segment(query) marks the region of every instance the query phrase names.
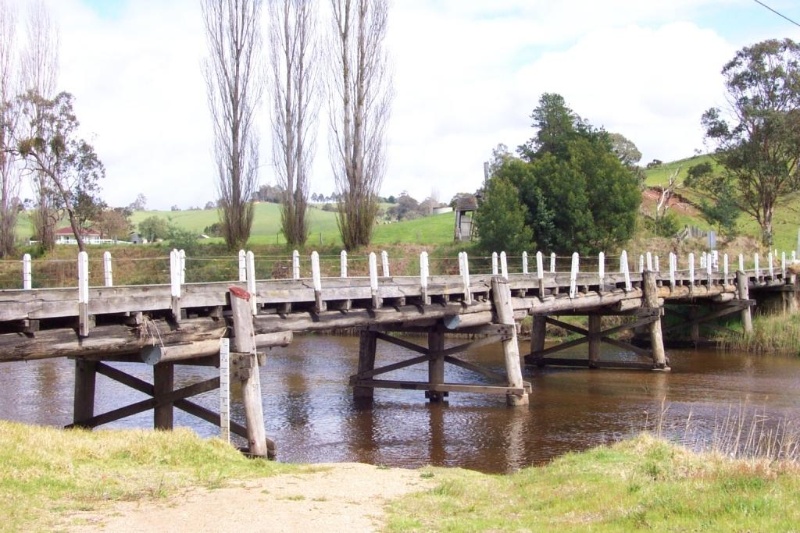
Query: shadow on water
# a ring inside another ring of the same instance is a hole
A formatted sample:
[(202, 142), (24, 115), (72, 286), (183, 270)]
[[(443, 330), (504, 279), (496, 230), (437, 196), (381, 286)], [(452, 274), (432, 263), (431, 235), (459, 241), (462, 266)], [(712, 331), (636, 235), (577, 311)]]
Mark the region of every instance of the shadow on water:
[[(426, 465), (457, 466), (500, 474), (547, 461), (558, 455), (616, 441), (646, 429), (658, 430), (677, 440), (701, 441), (715, 438), (722, 421), (732, 413), (740, 417), (757, 416), (761, 423), (800, 424), (800, 359), (717, 352), (713, 350), (670, 350), (672, 373), (632, 371), (561, 369), (525, 370), (533, 389), (528, 408), (507, 408), (503, 396), (452, 393), (445, 404), (428, 404), (420, 391), (377, 390), (371, 406), (355, 405), (347, 382), (357, 367), (358, 339), (345, 337), (297, 336), (290, 347), (272, 349), (261, 372), (267, 432), (277, 442), (279, 460), (287, 462), (334, 462), (353, 461), (393, 466), (414, 467)], [(73, 364), (69, 360), (0, 364), (0, 416), (5, 419), (59, 426), (72, 422)], [(140, 400), (145, 396), (99, 376), (95, 411), (100, 413)], [(465, 353), (463, 358), (502, 372), (502, 353), (496, 345)], [(204, 438), (218, 435), (218, 429), (176, 409), (175, 425), (190, 426)], [(216, 368), (182, 367), (176, 371), (176, 387), (213, 376)], [(399, 347), (381, 343), (378, 354), (379, 366), (408, 357)], [(152, 427), (151, 411), (108, 425), (113, 428)], [(421, 365), (392, 373), (394, 379), (426, 381), (428, 367)], [(448, 365), (446, 381), (482, 383), (480, 376)], [(150, 367), (128, 364), (118, 366), (141, 379), (152, 381)], [(213, 392), (197, 397), (197, 402), (216, 411), (219, 396)], [(234, 389), (233, 419), (243, 421), (243, 412)]]

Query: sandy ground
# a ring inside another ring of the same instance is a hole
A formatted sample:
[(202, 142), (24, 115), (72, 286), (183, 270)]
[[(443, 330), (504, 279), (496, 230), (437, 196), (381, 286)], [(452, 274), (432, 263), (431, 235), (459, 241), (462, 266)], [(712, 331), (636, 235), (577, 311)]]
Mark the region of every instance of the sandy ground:
[(72, 532), (152, 532), (156, 531), (199, 532), (307, 532), (311, 531), (340, 532), (368, 532), (382, 530), (384, 516), (383, 507), (390, 500), (408, 493), (432, 488), (436, 480), (423, 478), (419, 470), (387, 469), (363, 464), (341, 463), (318, 466), (322, 471), (305, 474), (287, 474), (256, 480), (249, 480), (238, 485), (219, 489), (190, 489), (182, 495), (156, 501), (121, 502), (93, 512), (79, 513), (70, 517), (65, 529)]

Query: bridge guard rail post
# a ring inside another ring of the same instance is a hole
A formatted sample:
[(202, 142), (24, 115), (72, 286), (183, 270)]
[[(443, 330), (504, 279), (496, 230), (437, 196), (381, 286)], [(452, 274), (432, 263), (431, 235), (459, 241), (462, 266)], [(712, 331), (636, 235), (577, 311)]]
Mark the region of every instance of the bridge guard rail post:
[[(522, 377), (520, 358), (510, 287), (508, 281), (496, 276), (491, 279), (492, 298), (498, 322), (503, 325), (512, 325), (510, 338), (502, 341), (509, 387), (524, 388), (524, 383)], [(507, 403), (511, 406), (523, 406), (528, 405), (530, 399), (526, 391), (520, 395), (512, 394), (507, 395)]]
[[(749, 276), (744, 272), (740, 270), (736, 272), (737, 295), (740, 300), (749, 300)], [(741, 310), (741, 318), (744, 334), (751, 334), (753, 331), (752, 318), (750, 306), (748, 306)]]
[(236, 375), (242, 382), (242, 391), (250, 455), (268, 457), (274, 455), (274, 444), (266, 438), (266, 432), (263, 412), (259, 370), (254, 333), (252, 310), (249, 301), (249, 292), (243, 297), (238, 296), (234, 291), (229, 291), (229, 295), (233, 319), (233, 350), (236, 354), (231, 353), (232, 367), (236, 368)]
[[(653, 321), (650, 325), (650, 336), (653, 361), (654, 366), (659, 369), (669, 369), (667, 363), (663, 340), (662, 328), (660, 319)], [(658, 294), (658, 289), (656, 279), (656, 273), (651, 271), (645, 271), (643, 274), (643, 307), (655, 309), (660, 309)]]

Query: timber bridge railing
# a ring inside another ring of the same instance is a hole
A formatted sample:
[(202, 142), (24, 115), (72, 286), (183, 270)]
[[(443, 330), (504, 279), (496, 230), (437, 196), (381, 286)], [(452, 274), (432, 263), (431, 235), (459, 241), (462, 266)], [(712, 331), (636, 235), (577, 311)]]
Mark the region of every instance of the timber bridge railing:
[[(0, 362), (65, 357), (75, 359), (74, 425), (93, 427), (152, 409), (156, 428), (172, 428), (174, 406), (246, 438), (251, 453), (267, 456), (272, 448), (264, 433), (258, 365), (264, 361), (259, 349), (290, 344), (294, 333), (357, 327), (360, 331), (359, 366), (350, 381), (355, 398), (372, 399), (374, 388), (393, 388), (423, 391), (431, 401), (441, 401), (451, 392), (473, 392), (505, 395), (510, 405), (526, 405), (531, 388), (522, 376), (517, 324), (525, 317), (532, 316), (530, 351), (523, 359), (527, 364), (662, 369), (670, 368), (663, 344), (664, 330), (690, 331), (692, 340), (698, 340), (701, 326), (717, 327), (717, 318), (740, 312), (746, 330), (750, 329), (751, 296), (780, 298), (784, 305), (796, 306), (796, 278), (791, 269), (797, 255), (770, 253), (762, 260), (757, 253), (750, 262), (740, 255), (736, 266), (715, 252), (682, 258), (670, 253), (663, 268), (655, 254), (640, 254), (631, 269), (626, 251), (616, 258), (570, 256), (565, 270), (563, 258), (540, 253), (515, 259), (511, 270), (505, 253), (474, 259), (462, 251), (456, 261), (431, 260), (426, 252), (401, 262), (419, 269), (414, 275), (392, 275), (388, 255), (371, 253), (363, 264), (354, 264), (344, 251), (334, 262), (311, 253), (309, 277), (301, 277), (300, 253), (272, 265), (271, 272), (285, 279), (260, 279), (255, 255), (242, 251), (222, 269), (234, 280), (187, 282), (187, 256), (176, 249), (169, 256), (168, 283), (114, 286), (114, 261), (109, 252), (103, 255), (102, 268), (91, 268), (87, 253), (81, 252), (74, 267), (76, 287), (34, 287), (37, 272), (47, 271), (28, 257), (19, 262), (2, 264), (3, 271), (15, 271), (22, 289), (0, 289)], [(98, 415), (93, 411), (97, 373), (147, 394), (151, 398)], [(454, 356), (473, 346), (500, 342), (504, 358), (505, 375)], [(175, 390), (173, 385), (176, 365), (219, 366), (221, 376)], [(241, 380), (246, 419), (245, 426), (229, 421), (228, 398), (229, 379)], [(376, 368), (377, 341), (390, 343), (417, 354), (404, 361)], [(416, 364), (428, 364), (429, 379), (422, 383), (387, 378), (383, 375)], [(137, 362), (153, 366), (153, 384), (147, 383), (108, 364), (116, 362)], [(575, 340), (545, 349), (545, 326), (552, 323), (581, 336)], [(607, 343), (635, 353), (636, 361), (609, 361), (600, 359), (600, 343)], [(222, 394), (219, 414), (188, 400), (193, 396), (219, 388)], [(445, 363), (476, 373), (474, 383), (445, 382)], [(616, 334), (631, 329), (648, 340), (650, 351), (619, 339)], [(556, 352), (586, 343), (589, 351), (585, 359), (551, 357)], [(588, 316), (587, 329), (553, 318), (565, 315)], [(419, 345), (395, 332), (427, 334), (427, 344)], [(626, 318), (604, 331), (601, 318), (618, 315)], [(458, 333), (465, 342), (446, 347), (446, 334)], [(438, 262), (444, 272), (431, 272), (431, 263)], [(14, 282), (6, 275), (0, 279), (6, 286)]]

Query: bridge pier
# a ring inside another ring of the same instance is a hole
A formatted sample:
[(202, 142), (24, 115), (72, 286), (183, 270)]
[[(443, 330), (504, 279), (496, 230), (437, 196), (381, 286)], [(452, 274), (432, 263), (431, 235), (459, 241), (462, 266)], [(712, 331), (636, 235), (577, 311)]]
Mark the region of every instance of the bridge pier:
[(161, 430), (172, 430), (174, 425), (174, 416), (173, 401), (163, 400), (174, 391), (174, 363), (160, 363), (153, 366), (153, 380), (154, 398), (156, 402), (154, 409), (154, 429)]
[(97, 362), (78, 358), (75, 362), (74, 398), (73, 409), (73, 424), (78, 427), (85, 427), (82, 423), (94, 417), (94, 407), (96, 386)]
[(426, 391), (426, 396), (431, 403), (438, 403), (443, 402), (448, 395), (446, 391), (435, 390), (445, 383), (445, 360), (443, 352), (445, 344), (445, 337), (442, 326), (437, 325), (428, 332), (428, 348), (430, 356), (428, 364), (429, 381), (432, 390)]

